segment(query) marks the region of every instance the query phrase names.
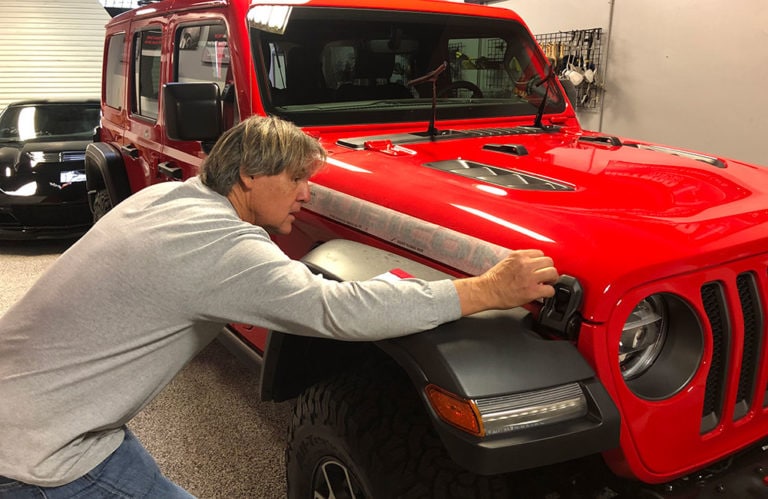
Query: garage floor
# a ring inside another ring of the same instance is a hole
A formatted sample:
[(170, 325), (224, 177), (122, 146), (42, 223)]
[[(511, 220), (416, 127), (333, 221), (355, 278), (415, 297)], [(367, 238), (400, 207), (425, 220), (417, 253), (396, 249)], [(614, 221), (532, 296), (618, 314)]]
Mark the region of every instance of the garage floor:
[[(199, 498), (285, 498), (284, 462), (285, 433), (290, 414), (290, 404), (261, 403), (258, 398), (258, 373), (244, 367), (217, 342), (212, 342), (129, 426), (157, 461), (167, 476)], [(6, 311), (71, 242), (14, 242), (0, 241), (0, 315)]]

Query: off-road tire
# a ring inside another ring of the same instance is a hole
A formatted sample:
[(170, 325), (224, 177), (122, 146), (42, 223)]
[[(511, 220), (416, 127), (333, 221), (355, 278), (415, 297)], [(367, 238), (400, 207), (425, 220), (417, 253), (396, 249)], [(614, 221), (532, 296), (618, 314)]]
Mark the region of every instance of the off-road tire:
[(94, 223), (104, 216), (107, 212), (111, 210), (113, 206), (108, 191), (104, 188), (97, 190), (94, 198), (92, 214)]
[[(459, 468), (449, 457), (425, 412), (412, 384), (396, 367), (385, 362), (350, 371), (310, 387), (297, 399), (288, 436), (287, 467), (288, 495), (290, 499), (307, 499), (332, 497), (322, 480), (321, 466), (328, 463), (340, 478), (336, 484), (351, 483), (356, 499), (420, 498), (434, 497), (447, 498), (512, 498), (504, 478), (479, 476)], [(348, 491), (334, 489), (334, 498), (353, 497)], [(342, 475), (346, 470), (349, 480)]]

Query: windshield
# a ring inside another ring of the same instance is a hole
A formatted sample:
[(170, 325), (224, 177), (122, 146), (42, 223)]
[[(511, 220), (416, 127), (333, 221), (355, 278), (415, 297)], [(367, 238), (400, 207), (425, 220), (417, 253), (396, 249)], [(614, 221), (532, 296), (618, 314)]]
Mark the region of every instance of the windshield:
[(100, 111), (98, 103), (91, 104), (65, 104), (45, 103), (25, 105), (11, 105), (0, 114), (0, 142), (40, 140), (50, 141), (57, 140), (89, 139), (93, 136), (94, 128), (98, 126)]
[[(433, 82), (436, 90), (438, 120), (514, 116), (535, 116), (548, 86), (549, 90), (545, 112), (563, 112), (565, 103), (556, 85), (541, 84), (549, 69), (538, 47), (521, 24), (507, 20), (412, 12), (374, 10), (295, 7), (285, 10), (284, 25), (262, 20), (277, 7), (260, 5), (249, 13), (250, 33), (264, 106), (269, 111), (301, 125), (346, 124), (379, 122), (426, 121), (431, 117)], [(446, 61), (448, 67), (435, 78), (410, 84), (440, 67)]]

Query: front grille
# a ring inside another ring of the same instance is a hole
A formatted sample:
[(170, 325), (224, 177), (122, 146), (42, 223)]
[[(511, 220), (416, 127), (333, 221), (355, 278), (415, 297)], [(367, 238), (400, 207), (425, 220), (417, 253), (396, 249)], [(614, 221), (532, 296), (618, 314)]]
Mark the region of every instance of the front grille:
[(80, 161), (84, 161), (85, 155), (85, 151), (65, 151), (60, 153), (60, 161), (63, 162)]
[(31, 158), (37, 163), (55, 163), (74, 162), (78, 161), (80, 162), (84, 161), (85, 155), (85, 150), (74, 151), (47, 152), (43, 153), (32, 153)]
[[(768, 405), (767, 386), (758, 386), (757, 379), (760, 355), (764, 345), (764, 319), (762, 311), (765, 298), (761, 298), (758, 274), (755, 270), (739, 273), (733, 281), (719, 281), (706, 283), (701, 288), (701, 298), (712, 333), (713, 352), (707, 382), (702, 417), (701, 432), (705, 433), (715, 428), (727, 413), (732, 412), (734, 421), (744, 417), (755, 403)], [(726, 407), (726, 390), (732, 380), (738, 380), (733, 407)], [(740, 351), (741, 363), (729, 361)]]
[(12, 213), (3, 211), (0, 211), (0, 229), (10, 227), (17, 227), (19, 224), (18, 220), (14, 217)]

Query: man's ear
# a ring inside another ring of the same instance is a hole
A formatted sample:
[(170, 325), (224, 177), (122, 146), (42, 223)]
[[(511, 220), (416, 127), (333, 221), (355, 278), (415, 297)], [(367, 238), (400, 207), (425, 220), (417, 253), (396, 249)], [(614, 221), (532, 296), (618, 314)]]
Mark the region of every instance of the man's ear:
[(253, 175), (249, 175), (241, 170), (239, 174), (239, 178), (238, 180), (243, 189), (248, 190), (252, 187), (253, 183), (255, 177)]

